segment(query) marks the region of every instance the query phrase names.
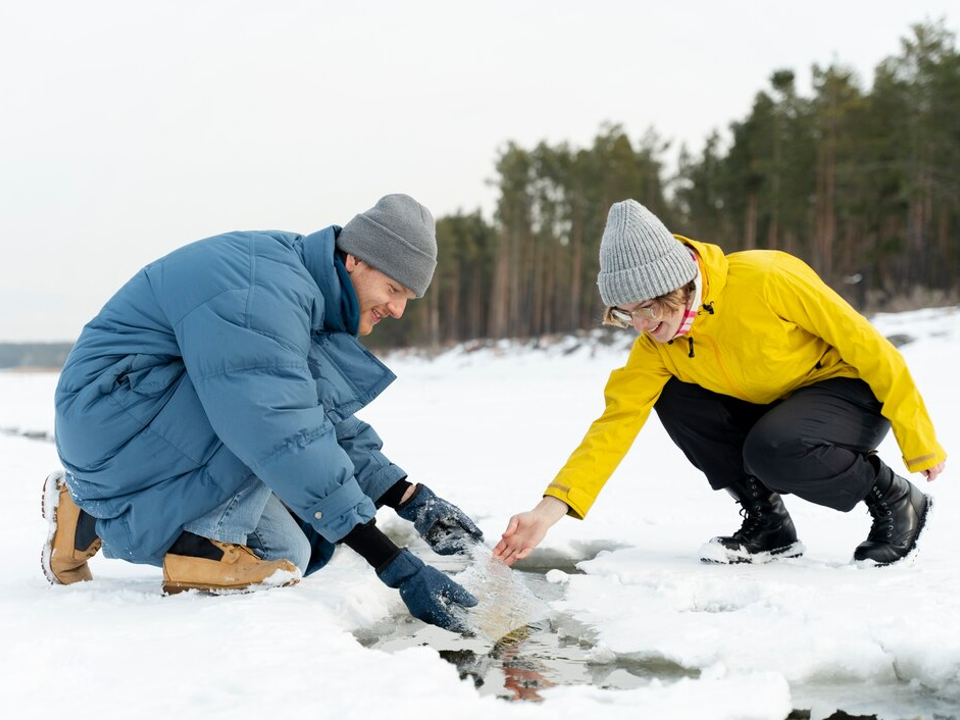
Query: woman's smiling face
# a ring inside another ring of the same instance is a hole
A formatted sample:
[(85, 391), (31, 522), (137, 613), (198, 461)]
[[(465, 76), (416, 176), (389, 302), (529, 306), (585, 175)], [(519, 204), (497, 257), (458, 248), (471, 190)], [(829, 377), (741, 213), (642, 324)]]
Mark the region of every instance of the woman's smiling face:
[(633, 327), (637, 332), (645, 333), (658, 343), (667, 343), (675, 337), (681, 325), (685, 311), (685, 307), (673, 308), (668, 304), (652, 300), (648, 300), (621, 308), (631, 313), (641, 307), (649, 307), (658, 304), (661, 314), (659, 320), (652, 320), (642, 314), (634, 314), (632, 318)]

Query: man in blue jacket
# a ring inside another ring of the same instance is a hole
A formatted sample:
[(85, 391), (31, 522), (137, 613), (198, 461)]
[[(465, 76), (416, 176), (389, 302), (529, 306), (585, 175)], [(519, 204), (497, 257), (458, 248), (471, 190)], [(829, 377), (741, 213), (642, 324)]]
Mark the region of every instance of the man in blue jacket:
[(477, 600), (456, 583), (389, 540), (375, 525), (376, 508), (387, 504), (412, 523), (436, 553), (460, 553), (483, 535), (467, 515), (423, 486), (407, 483), (406, 473), (382, 455), (380, 437), (354, 416), (396, 377), (357, 341), (385, 317), (401, 318), (408, 300), (423, 296), (434, 274), (437, 252), (434, 220), (428, 209), (407, 195), (388, 195), (341, 228), (335, 225), (307, 236), (276, 231), (229, 233), (190, 244), (145, 267), (118, 291), (83, 330), (62, 371), (55, 398), (57, 448), (65, 470), (46, 479), (43, 507), (51, 529), (43, 553), (44, 572), (52, 584), (67, 584), (92, 578), (86, 562), (102, 547), (106, 556), (162, 566), (165, 593), (196, 589), (212, 592), (292, 584), (323, 566), (341, 542), (361, 554), (389, 587), (398, 588), (412, 615), (439, 626), (462, 631), (455, 606), (473, 607)]

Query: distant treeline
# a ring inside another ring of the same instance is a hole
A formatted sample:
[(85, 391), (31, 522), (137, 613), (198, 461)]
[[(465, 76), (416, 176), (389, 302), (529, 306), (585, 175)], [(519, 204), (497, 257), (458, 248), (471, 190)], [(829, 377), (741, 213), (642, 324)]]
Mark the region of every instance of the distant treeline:
[[(799, 96), (792, 69), (772, 72), (769, 87), (759, 91), (746, 118), (732, 123), (729, 142), (712, 133), (698, 153), (682, 147), (678, 171), (668, 177), (664, 167), (669, 144), (652, 128), (634, 142), (620, 125), (604, 125), (589, 148), (564, 143), (525, 148), (511, 142), (498, 151), (493, 182), (500, 192), (493, 224), (478, 212), (439, 218), (440, 267), (425, 300), (409, 304), (406, 322), (382, 324), (370, 339), (377, 344), (410, 345), (451, 342), (480, 337), (524, 337), (596, 327), (602, 311), (595, 285), (599, 242), (610, 204), (633, 197), (656, 212), (673, 232), (721, 245), (727, 252), (753, 248), (783, 249), (805, 259), (827, 282), (861, 309), (877, 309), (884, 300), (923, 291), (954, 299), (960, 283), (960, 61), (954, 36), (939, 23), (914, 26), (902, 41), (900, 54), (883, 61), (876, 69), (873, 87), (864, 90), (851, 70), (840, 64), (812, 68), (812, 97)], [(709, 115), (711, 108), (690, 97), (690, 111)]]
[[(536, 337), (597, 327), (602, 314), (596, 283), (599, 244), (610, 204), (633, 197), (659, 215), (673, 232), (722, 246), (727, 252), (755, 248), (781, 249), (802, 257), (833, 287), (864, 312), (893, 308), (891, 301), (922, 294), (925, 301), (957, 302), (960, 289), (960, 59), (954, 34), (938, 23), (913, 26), (898, 54), (878, 64), (871, 89), (864, 89), (850, 69), (840, 64), (812, 68), (812, 97), (798, 95), (794, 70), (776, 69), (744, 118), (731, 123), (728, 141), (714, 131), (697, 153), (682, 146), (676, 171), (667, 172), (665, 158), (670, 146), (653, 127), (634, 141), (620, 124), (604, 124), (589, 147), (541, 142), (531, 149), (509, 142), (498, 150), (492, 182), (499, 191), (493, 223), (478, 212), (440, 217), (436, 223), (440, 257), (435, 279), (424, 299), (409, 304), (403, 321), (382, 323), (367, 340), (379, 347), (438, 345), (478, 338)], [(69, 344), (0, 345), (0, 367), (60, 367), (70, 349)], [(688, 111), (709, 115), (712, 109), (691, 96)]]
[(39, 368), (46, 369), (62, 367), (72, 347), (72, 343), (0, 343), (0, 369), (21, 368)]

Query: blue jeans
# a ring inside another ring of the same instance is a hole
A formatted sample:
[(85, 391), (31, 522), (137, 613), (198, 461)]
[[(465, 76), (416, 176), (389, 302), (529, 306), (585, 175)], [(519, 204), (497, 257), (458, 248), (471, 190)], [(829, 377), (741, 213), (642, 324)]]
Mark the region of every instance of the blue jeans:
[(254, 477), (233, 496), (210, 512), (186, 524), (184, 530), (213, 540), (247, 546), (261, 558), (267, 560), (285, 559), (295, 564), (302, 572), (306, 571), (311, 556), (311, 546), (300, 526), (272, 490), (259, 479)]

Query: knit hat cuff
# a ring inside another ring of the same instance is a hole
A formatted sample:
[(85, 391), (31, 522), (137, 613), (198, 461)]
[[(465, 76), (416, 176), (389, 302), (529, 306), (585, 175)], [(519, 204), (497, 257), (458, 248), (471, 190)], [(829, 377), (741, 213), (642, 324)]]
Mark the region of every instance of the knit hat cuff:
[[(361, 213), (353, 218), (345, 234), (342, 230), (338, 240), (338, 247), (365, 262), (415, 293), (418, 298), (423, 296), (430, 284), (437, 265), (436, 259), (386, 226)], [(359, 231), (356, 225), (364, 227), (366, 231)], [(417, 258), (411, 263), (411, 254)]]
[(600, 272), (598, 279), (598, 287), (604, 304), (609, 307), (633, 304), (656, 298), (683, 287), (695, 278), (697, 273), (697, 266), (684, 247), (678, 240), (676, 249), (680, 252), (672, 252), (646, 264), (611, 272)]

